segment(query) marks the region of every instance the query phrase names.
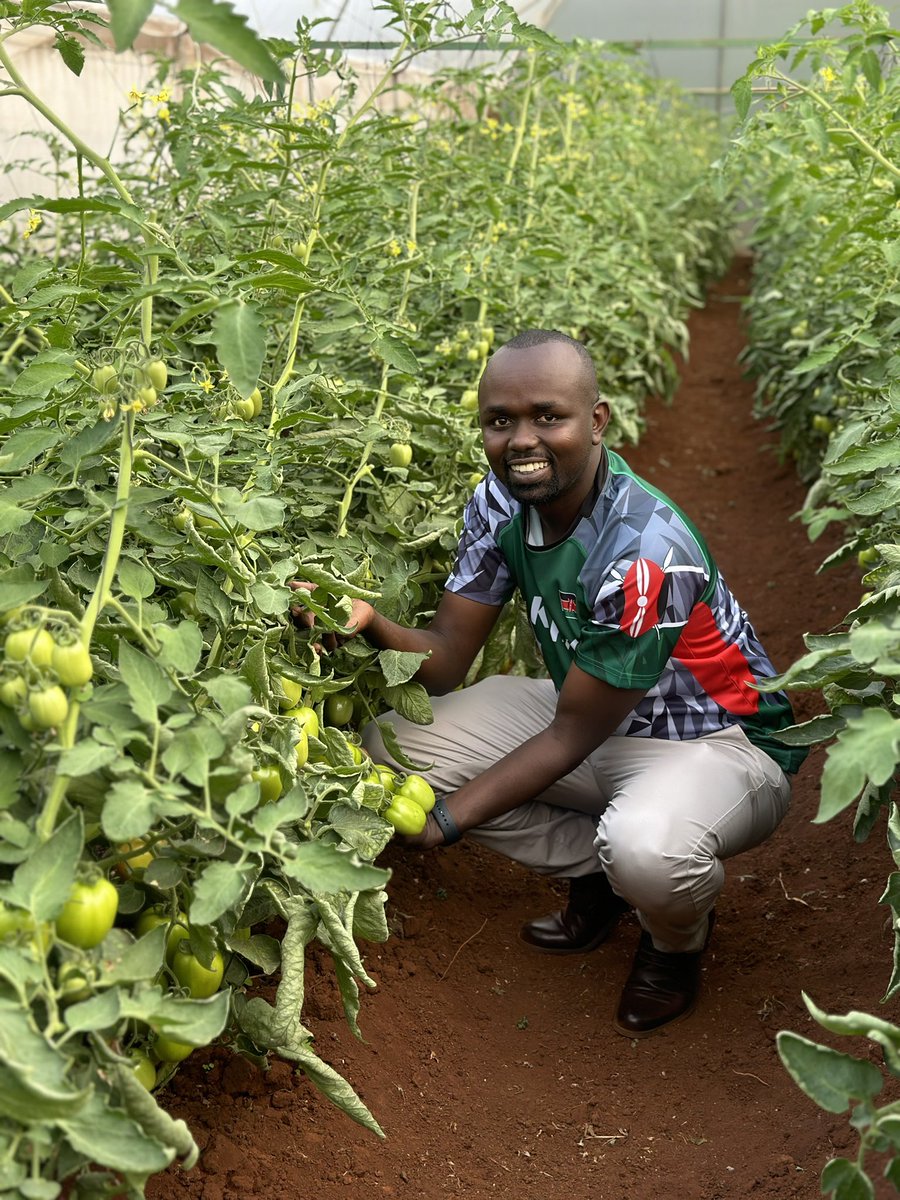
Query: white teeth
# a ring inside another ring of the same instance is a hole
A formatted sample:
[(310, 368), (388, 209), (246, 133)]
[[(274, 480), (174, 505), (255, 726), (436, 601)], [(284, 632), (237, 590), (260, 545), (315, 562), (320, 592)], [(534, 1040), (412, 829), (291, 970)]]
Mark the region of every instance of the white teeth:
[(510, 470), (516, 473), (533, 473), (544, 469), (547, 465), (546, 461), (534, 462), (510, 464)]

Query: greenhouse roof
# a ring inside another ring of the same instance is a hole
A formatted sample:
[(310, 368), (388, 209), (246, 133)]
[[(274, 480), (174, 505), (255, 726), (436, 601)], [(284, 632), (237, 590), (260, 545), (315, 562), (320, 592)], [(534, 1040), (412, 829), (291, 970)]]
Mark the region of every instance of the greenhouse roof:
[[(682, 85), (704, 96), (718, 109), (733, 80), (742, 74), (758, 44), (774, 41), (815, 6), (803, 0), (646, 0), (511, 0), (521, 17), (565, 40), (584, 38), (633, 44), (655, 75), (677, 79)], [(359, 44), (389, 41), (393, 32), (385, 26), (389, 16), (375, 0), (292, 0), (291, 4), (272, 0), (235, 0), (235, 7), (248, 16), (251, 25), (265, 36), (291, 36), (299, 17), (319, 21), (316, 32), (322, 40), (351, 43), (357, 54), (368, 50)], [(884, 4), (895, 23), (900, 22), (900, 3)], [(456, 12), (466, 12), (464, 2), (447, 6)]]

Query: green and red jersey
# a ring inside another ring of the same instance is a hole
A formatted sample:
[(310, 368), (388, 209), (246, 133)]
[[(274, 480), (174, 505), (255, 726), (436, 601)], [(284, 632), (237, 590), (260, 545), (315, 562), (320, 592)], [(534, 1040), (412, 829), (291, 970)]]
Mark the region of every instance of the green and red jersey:
[(806, 754), (805, 748), (787, 746), (772, 735), (794, 721), (785, 693), (760, 693), (753, 684), (776, 673), (746, 615), (726, 585), (697, 529), (672, 501), (634, 473), (618, 454), (605, 450), (597, 489), (566, 539), (545, 546), (537, 512), (516, 500), (492, 472), (486, 476), (467, 505), (456, 563), (446, 588), (479, 602), (500, 606), (519, 588), (550, 676), (559, 690), (572, 664), (616, 687), (645, 689), (645, 695), (617, 731), (619, 735), (690, 739), (737, 724), (787, 772), (796, 771)]

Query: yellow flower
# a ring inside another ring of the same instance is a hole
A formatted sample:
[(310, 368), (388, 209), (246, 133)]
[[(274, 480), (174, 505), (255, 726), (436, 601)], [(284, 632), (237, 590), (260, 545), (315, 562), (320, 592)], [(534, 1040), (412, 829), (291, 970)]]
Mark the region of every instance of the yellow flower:
[(398, 242), (396, 238), (392, 238), (387, 245), (387, 252), (389, 256), (396, 257), (400, 255), (402, 251), (400, 243)]
[(411, 239), (406, 239), (406, 247), (407, 255), (411, 257), (417, 252), (417, 245), (415, 241)]
[(161, 105), (157, 110), (157, 118), (164, 123), (170, 121), (170, 111), (167, 105)]
[(140, 102), (144, 99), (145, 93), (141, 92), (133, 85), (128, 93), (128, 99), (134, 103)]
[(42, 216), (33, 209), (29, 209), (29, 219), (22, 235), (24, 240), (29, 239), (40, 227), (42, 223)]
[(214, 390), (215, 386), (212, 379), (208, 376), (200, 381), (199, 386), (207, 395)]
[(170, 99), (170, 93), (168, 89), (164, 87), (157, 93), (150, 96), (150, 100), (155, 103), (164, 104)]
[(822, 80), (827, 89), (837, 78), (837, 74), (831, 66), (822, 67), (819, 73)]

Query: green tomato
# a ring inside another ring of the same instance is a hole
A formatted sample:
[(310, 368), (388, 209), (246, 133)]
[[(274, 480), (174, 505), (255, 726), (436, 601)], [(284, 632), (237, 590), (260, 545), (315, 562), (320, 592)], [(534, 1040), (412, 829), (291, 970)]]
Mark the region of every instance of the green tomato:
[(398, 832), (404, 835), (416, 835), (422, 832), (426, 823), (427, 816), (424, 810), (412, 800), (407, 797), (397, 794), (392, 797), (391, 803), (383, 815), (395, 828)]
[(398, 790), (397, 795), (411, 800), (427, 814), (433, 809), (436, 802), (435, 792), (422, 776), (416, 774), (412, 774), (407, 776)]
[(147, 1053), (141, 1050), (132, 1050), (128, 1056), (133, 1064), (134, 1073), (139, 1082), (144, 1086), (147, 1091), (151, 1091), (156, 1083), (156, 1067)]
[(69, 706), (66, 695), (61, 687), (54, 685), (46, 688), (30, 691), (28, 698), (28, 710), (35, 729), (47, 729), (61, 725), (68, 714)]
[(279, 687), (283, 695), (278, 698), (279, 707), (285, 710), (290, 709), (296, 709), (300, 702), (303, 690), (301, 685), (288, 677), (281, 675), (278, 680)]
[(158, 394), (155, 388), (151, 387), (143, 387), (138, 389), (135, 398), (143, 408), (153, 408), (158, 402)]
[(327, 722), (331, 725), (339, 727), (347, 725), (350, 721), (353, 715), (354, 708), (352, 698), (342, 693), (335, 693), (328, 696), (325, 702), (325, 714)]
[(11, 708), (17, 708), (25, 699), (28, 691), (26, 681), (20, 676), (10, 678), (0, 685), (0, 703)]
[(486, 358), (491, 348), (487, 339), (481, 339), (476, 344), (476, 348), (481, 358)]
[(62, 963), (57, 974), (57, 987), (60, 999), (63, 1004), (68, 1004), (82, 1002), (90, 998), (93, 993), (89, 981), (82, 967), (76, 963), (71, 961)]
[(868, 547), (858, 552), (858, 563), (860, 567), (866, 567), (877, 562), (879, 558), (879, 552), (873, 547)]
[(118, 910), (119, 895), (117, 889), (108, 879), (99, 878), (91, 882), (76, 882), (70, 891), (69, 898), (55, 921), (57, 935), (68, 944), (84, 949), (92, 948), (102, 942), (112, 927)]
[(168, 372), (166, 362), (160, 359), (151, 359), (145, 365), (144, 370), (149, 384), (158, 392), (164, 391), (168, 382)]
[(197, 1047), (188, 1044), (176, 1041), (162, 1035), (158, 1035), (151, 1048), (156, 1058), (163, 1063), (173, 1063), (180, 1062), (187, 1058)]
[(181, 986), (187, 989), (192, 998), (201, 999), (210, 997), (218, 991), (224, 975), (224, 961), (222, 955), (216, 950), (210, 968), (206, 968), (193, 953), (188, 945), (180, 944), (173, 957), (171, 965), (173, 973)]
[(407, 443), (394, 443), (390, 446), (389, 455), (390, 462), (394, 467), (403, 468), (410, 466), (413, 456), (413, 451), (411, 446)]
[(478, 409), (478, 391), (475, 389), (466, 389), (462, 394), (460, 402), (461, 407), (468, 411), (474, 411)]
[(471, 472), (467, 480), (469, 486), (473, 491), (477, 488), (483, 479), (483, 475), (478, 472)]
[(172, 608), (181, 615), (188, 618), (198, 618), (201, 614), (197, 602), (195, 594), (186, 590), (178, 593), (171, 599), (170, 603)]
[(834, 428), (834, 423), (832, 419), (824, 414), (815, 414), (812, 419), (812, 426), (815, 431), (826, 434), (831, 433)]
[(63, 645), (56, 643), (52, 650), (51, 666), (60, 683), (68, 688), (82, 686), (90, 681), (93, 675), (93, 666), (88, 649), (79, 642)]
[(172, 922), (169, 910), (159, 904), (143, 910), (139, 916), (135, 926), (135, 931), (138, 938), (143, 937), (153, 929), (160, 925), (170, 926), (166, 939), (166, 956), (167, 962), (171, 963), (177, 949), (181, 942), (189, 937), (186, 914), (180, 910), (176, 924)]
[(258, 387), (253, 389), (249, 398), (253, 405), (253, 416), (255, 417), (261, 414), (263, 406), (263, 397), (261, 392)]
[(388, 767), (384, 764), (375, 764), (372, 771), (366, 778), (366, 782), (373, 784), (380, 785), (389, 795), (393, 795), (397, 791), (399, 784), (399, 780), (396, 774)]
[(245, 399), (241, 398), (233, 401), (231, 407), (234, 414), (245, 420), (251, 420), (256, 414), (255, 404), (252, 399)]
[(309, 737), (305, 729), (300, 728), (297, 740), (294, 745), (296, 766), (298, 770), (302, 769), (308, 761), (310, 752)]
[(53, 638), (47, 630), (37, 627), (15, 630), (6, 636), (4, 646), (6, 657), (13, 661), (23, 662), (28, 658), (36, 667), (50, 667), (55, 643)]
[(118, 388), (118, 374), (116, 368), (109, 364), (96, 367), (92, 373), (91, 381), (96, 390), (105, 395), (112, 395)]
[(31, 913), (25, 910), (13, 907), (0, 900), (0, 941), (11, 939), (21, 931), (33, 929), (34, 925)]
[(298, 706), (289, 709), (284, 715), (293, 718), (297, 723), (301, 731), (305, 732), (308, 736), (318, 738), (320, 728), (318, 716), (314, 709), (308, 706)]
[(261, 802), (265, 804), (275, 801), (281, 796), (283, 788), (282, 780), (277, 767), (273, 765), (264, 765), (251, 770), (251, 776), (259, 785)]

